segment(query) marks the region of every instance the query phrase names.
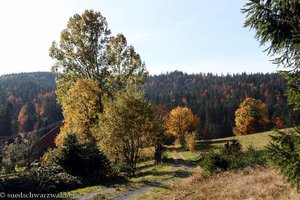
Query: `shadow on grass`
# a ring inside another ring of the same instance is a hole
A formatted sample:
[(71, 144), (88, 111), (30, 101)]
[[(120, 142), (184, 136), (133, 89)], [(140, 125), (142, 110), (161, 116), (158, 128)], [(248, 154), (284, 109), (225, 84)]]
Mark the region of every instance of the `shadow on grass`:
[[(139, 193), (143, 192), (143, 191), (153, 187), (166, 189), (170, 189), (165, 183), (179, 178), (183, 178), (187, 177), (191, 175), (191, 168), (186, 168), (185, 166), (191, 167), (190, 163), (182, 159), (163, 158), (163, 164), (161, 169), (159, 164), (157, 168), (150, 169), (147, 171), (141, 171), (138, 173), (136, 178), (142, 178), (134, 181), (129, 178), (123, 177), (116, 177), (112, 179), (99, 181), (99, 182), (89, 186), (98, 185), (99, 184), (108, 188), (129, 187), (123, 192), (126, 193)], [(148, 179), (147, 180), (147, 176), (152, 176), (154, 180)], [(163, 168), (165, 163), (169, 168), (165, 169)], [(137, 187), (133, 184), (138, 184), (143, 185)], [(153, 165), (148, 166), (153, 168)], [(182, 166), (185, 169), (181, 169)]]
[(107, 187), (116, 187), (116, 185), (126, 184), (130, 182), (128, 178), (127, 177), (123, 177), (119, 176), (121, 177), (115, 177), (100, 181), (97, 181), (99, 182), (92, 184), (94, 185), (89, 185), (92, 186), (97, 185), (101, 185)]
[[(162, 181), (158, 181), (160, 182), (156, 181), (142, 180), (143, 181), (139, 181), (135, 183), (140, 183), (144, 185), (143, 187), (155, 187), (160, 188), (169, 189), (171, 188), (164, 184), (165, 181), (164, 180)], [(166, 181), (168, 180), (170, 179), (166, 179)]]
[(138, 174), (138, 178), (141, 177), (148, 176), (152, 175), (150, 176), (159, 176), (170, 175), (174, 174), (174, 171), (162, 171), (152, 170), (150, 171), (141, 172)]
[(222, 139), (224, 140), (220, 139), (216, 141), (212, 140), (201, 140), (196, 142), (196, 147), (194, 148), (198, 151), (209, 151), (213, 149), (219, 149), (223, 147), (221, 146), (217, 146), (214, 144), (225, 144), (227, 142), (231, 142), (234, 140)]

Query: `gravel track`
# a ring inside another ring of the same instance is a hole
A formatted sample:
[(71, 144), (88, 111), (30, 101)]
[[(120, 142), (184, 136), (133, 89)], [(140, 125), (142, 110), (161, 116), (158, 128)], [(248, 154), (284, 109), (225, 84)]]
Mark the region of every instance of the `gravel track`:
[[(181, 153), (174, 149), (172, 153), (173, 158), (175, 165), (172, 167), (171, 172), (175, 172), (179, 170), (180, 167), (185, 166), (185, 171), (180, 174), (182, 175), (163, 180), (163, 181), (152, 183), (146, 186), (139, 187), (131, 190), (127, 190), (106, 198), (108, 200), (132, 200), (136, 199), (144, 193), (144, 192), (153, 190), (154, 189), (160, 187), (165, 187), (164, 184), (169, 183), (178, 179), (189, 176), (192, 172), (192, 168)], [(97, 196), (108, 194), (117, 192), (116, 188), (108, 188), (106, 189), (97, 190), (86, 195), (80, 198), (77, 199), (80, 200), (93, 200), (97, 198)]]

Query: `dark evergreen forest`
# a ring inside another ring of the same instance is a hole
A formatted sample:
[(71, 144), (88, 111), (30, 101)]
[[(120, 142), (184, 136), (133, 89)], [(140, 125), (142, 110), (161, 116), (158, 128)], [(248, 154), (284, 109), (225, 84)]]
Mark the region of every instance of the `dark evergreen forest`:
[[(176, 71), (170, 73), (151, 76), (147, 78), (144, 88), (147, 97), (154, 104), (159, 104), (164, 105), (170, 110), (178, 106), (188, 106), (200, 118), (201, 124), (201, 135), (212, 138), (230, 136), (234, 125), (234, 114), (239, 105), (246, 97), (250, 97), (262, 100), (267, 105), (270, 122), (270, 128), (275, 127), (278, 119), (282, 120), (285, 127), (292, 126), (292, 115), (287, 104), (287, 99), (284, 95), (286, 88), (286, 82), (278, 73), (266, 74), (240, 74), (216, 76), (210, 73), (206, 74), (188, 74)], [(35, 132), (42, 129), (41, 134), (48, 130), (43, 128), (62, 120), (61, 108), (56, 104), (55, 87), (55, 78), (50, 72), (36, 72), (34, 73), (27, 73), (13, 74), (0, 76), (0, 136), (6, 136), (21, 133), (26, 133)]]
[(236, 110), (244, 99), (248, 97), (262, 100), (268, 106), (268, 114), (270, 121), (269, 129), (276, 127), (276, 120), (282, 120), (285, 127), (292, 126), (292, 115), (289, 108), (285, 94), (286, 88), (286, 82), (278, 73), (264, 74), (257, 73), (253, 74), (238, 74), (217, 76), (210, 73), (204, 74), (188, 74), (176, 71), (169, 73), (149, 77), (145, 85), (145, 91), (148, 98), (155, 104), (162, 104), (171, 109), (177, 106), (187, 106), (199, 117), (201, 122), (202, 136), (211, 138), (224, 137), (232, 135), (232, 129), (235, 125), (234, 116)]

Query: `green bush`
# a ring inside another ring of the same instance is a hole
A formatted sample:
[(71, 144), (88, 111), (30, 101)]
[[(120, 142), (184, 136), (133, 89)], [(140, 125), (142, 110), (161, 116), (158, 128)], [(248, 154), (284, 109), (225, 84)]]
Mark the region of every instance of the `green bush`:
[(299, 191), (300, 191), (300, 127), (291, 130), (287, 133), (278, 131), (278, 134), (275, 136), (271, 136), (272, 140), (267, 147), (268, 151), (268, 159), (273, 166), (280, 171), (281, 174), (286, 177), (289, 183)]
[(246, 167), (252, 167), (258, 165), (265, 165), (266, 163), (266, 156), (265, 151), (261, 150), (256, 150), (252, 147), (249, 147), (246, 152), (241, 152), (241, 153), (234, 156), (229, 157), (229, 160), (230, 164), (229, 169), (238, 169)]
[(2, 146), (1, 147), (0, 151), (1, 157), (1, 168), (7, 173), (15, 172), (16, 168), (21, 167), (28, 169), (30, 169), (31, 168), (33, 163), (38, 161), (40, 158), (42, 154), (42, 150), (36, 145), (35, 146), (36, 140), (37, 139), (33, 136), (19, 136), (15, 138), (13, 143)]
[(112, 168), (114, 174), (115, 173), (117, 176), (126, 177), (131, 176), (129, 175), (133, 173), (132, 168), (130, 165), (124, 162), (120, 162), (115, 164), (114, 164)]
[(193, 133), (186, 133), (185, 135), (185, 139), (186, 149), (187, 149), (192, 152), (196, 151), (195, 150), (197, 135), (197, 133), (195, 132), (191, 132)]
[(224, 148), (220, 153), (212, 152), (208, 153), (204, 158), (202, 162), (202, 165), (205, 170), (211, 173), (212, 172), (219, 170), (235, 170), (250, 166), (263, 165), (265, 165), (267, 161), (266, 158), (266, 154), (264, 150), (256, 150), (252, 147), (250, 147), (244, 152), (240, 151), (240, 146), (239, 144), (234, 142), (235, 143), (229, 144), (225, 144)]
[(244, 154), (244, 161), (246, 166), (264, 165), (268, 164), (267, 163), (267, 151), (265, 150), (255, 150), (251, 145)]
[(232, 139), (231, 143), (229, 142), (227, 142), (224, 146), (223, 153), (226, 155), (236, 155), (241, 153), (241, 145), (239, 141), (234, 139), (233, 141)]
[(209, 172), (213, 172), (219, 170), (227, 170), (229, 166), (229, 162), (227, 158), (224, 154), (220, 153), (216, 153), (211, 151), (206, 155), (205, 156), (202, 162), (202, 166), (205, 170)]
[(104, 154), (98, 149), (95, 143), (86, 143), (82, 144), (78, 143), (77, 138), (75, 134), (68, 134), (64, 141), (63, 146), (57, 150), (60, 152), (56, 153), (55, 163), (63, 167), (66, 171), (72, 175), (84, 177), (96, 177), (94, 178), (105, 177), (110, 171), (110, 164), (108, 160)]
[(66, 172), (62, 167), (56, 166), (48, 166), (42, 167), (34, 168), (27, 172), (19, 175), (13, 178), (2, 178), (0, 185), (0, 191), (11, 192), (11, 193), (24, 192), (49, 193), (56, 193), (60, 192), (74, 189), (83, 186), (82, 180), (79, 178), (71, 175)]

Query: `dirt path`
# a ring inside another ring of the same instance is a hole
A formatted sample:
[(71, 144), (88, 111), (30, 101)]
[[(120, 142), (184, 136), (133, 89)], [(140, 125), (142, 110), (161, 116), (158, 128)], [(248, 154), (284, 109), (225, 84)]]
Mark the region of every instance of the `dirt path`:
[[(192, 168), (190, 164), (182, 154), (176, 150), (173, 150), (173, 158), (176, 163), (177, 160), (177, 163), (179, 159), (181, 163), (182, 161), (182, 165), (183, 163), (186, 169), (185, 172), (190, 173), (192, 172)], [(175, 159), (174, 157), (175, 154)]]
[(183, 165), (185, 168), (185, 170), (181, 172), (182, 173), (178, 176), (172, 177), (156, 183), (157, 182), (149, 184), (151, 185), (139, 187), (131, 190), (128, 190), (121, 192), (118, 193), (116, 188), (109, 188), (95, 191), (90, 193), (82, 197), (78, 199), (80, 200), (91, 200), (96, 199), (98, 195), (101, 200), (100, 196), (104, 195), (107, 196), (107, 194), (111, 193), (112, 195), (105, 199), (112, 200), (131, 200), (136, 199), (144, 193), (144, 192), (152, 190), (158, 187), (164, 187), (164, 184), (169, 183), (175, 180), (185, 177), (189, 176), (192, 170), (192, 168), (181, 153), (174, 149), (172, 153), (173, 159), (175, 164), (171, 170), (171, 172), (177, 172)]

